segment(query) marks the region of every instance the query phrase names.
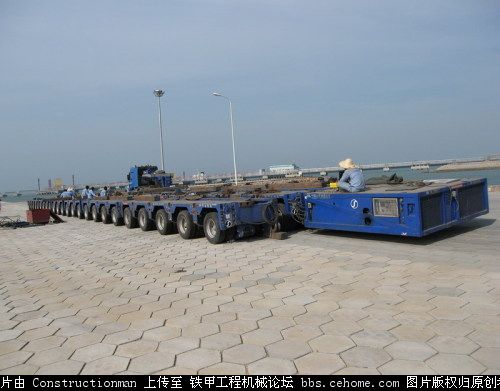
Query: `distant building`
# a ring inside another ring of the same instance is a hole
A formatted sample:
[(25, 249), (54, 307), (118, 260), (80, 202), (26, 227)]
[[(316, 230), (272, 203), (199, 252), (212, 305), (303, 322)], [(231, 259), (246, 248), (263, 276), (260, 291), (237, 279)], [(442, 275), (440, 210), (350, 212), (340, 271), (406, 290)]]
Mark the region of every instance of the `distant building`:
[(55, 179), (54, 180), (54, 187), (59, 190), (63, 188), (63, 182), (61, 178), (57, 178)]
[(269, 167), (269, 171), (274, 174), (284, 174), (299, 170), (299, 167), (295, 164), (286, 164), (284, 165), (274, 165)]

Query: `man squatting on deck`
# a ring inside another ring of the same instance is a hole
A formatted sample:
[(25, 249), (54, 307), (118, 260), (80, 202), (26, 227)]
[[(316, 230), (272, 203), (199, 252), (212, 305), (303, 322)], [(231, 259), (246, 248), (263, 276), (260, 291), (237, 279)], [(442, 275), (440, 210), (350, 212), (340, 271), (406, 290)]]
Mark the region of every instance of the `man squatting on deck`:
[(345, 170), (343, 174), (338, 183), (339, 188), (349, 192), (356, 192), (365, 190), (365, 182), (363, 174), (360, 168), (355, 165), (352, 159), (348, 158), (339, 162), (339, 166)]

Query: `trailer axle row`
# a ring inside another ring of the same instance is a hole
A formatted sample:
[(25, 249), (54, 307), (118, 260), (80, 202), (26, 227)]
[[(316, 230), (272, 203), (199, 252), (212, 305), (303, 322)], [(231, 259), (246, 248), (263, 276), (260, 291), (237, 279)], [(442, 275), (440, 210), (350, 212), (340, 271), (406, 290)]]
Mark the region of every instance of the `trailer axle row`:
[(275, 224), (278, 214), (276, 200), (227, 199), (223, 200), (208, 199), (192, 201), (187, 200), (151, 201), (126, 200), (97, 199), (57, 199), (28, 201), (29, 209), (49, 209), (55, 214), (109, 224), (117, 226), (125, 225), (129, 229), (140, 227), (144, 232), (156, 228), (161, 235), (177, 233), (184, 239), (191, 239), (199, 236), (202, 232), (210, 243), (217, 244), (233, 239), (238, 239), (252, 235), (263, 226), (269, 226)]

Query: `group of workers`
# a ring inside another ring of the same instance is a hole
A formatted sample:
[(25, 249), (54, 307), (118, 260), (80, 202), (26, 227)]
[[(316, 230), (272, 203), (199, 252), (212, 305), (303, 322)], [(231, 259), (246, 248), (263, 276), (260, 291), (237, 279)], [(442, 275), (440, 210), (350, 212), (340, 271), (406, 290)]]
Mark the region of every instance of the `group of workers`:
[[(95, 197), (96, 197), (95, 188), (93, 187), (89, 187), (88, 185), (81, 191), (80, 195), (80, 199), (91, 199)], [(76, 193), (74, 189), (75, 188), (69, 187), (67, 190), (62, 192), (59, 196), (59, 197), (64, 198), (74, 198), (76, 197)], [(99, 193), (99, 197), (107, 197), (108, 195), (108, 187), (104, 186)]]

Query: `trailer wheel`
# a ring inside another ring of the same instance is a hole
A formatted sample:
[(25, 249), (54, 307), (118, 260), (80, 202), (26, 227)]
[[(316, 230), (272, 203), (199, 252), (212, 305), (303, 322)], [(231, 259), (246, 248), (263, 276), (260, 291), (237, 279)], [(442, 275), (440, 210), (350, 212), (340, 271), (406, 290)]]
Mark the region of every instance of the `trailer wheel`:
[(285, 212), (285, 208), (283, 204), (279, 203), (281, 204), (278, 204), (277, 213), (277, 218), (274, 224), (271, 225), (271, 231), (274, 232), (280, 232), (287, 231), (290, 229), (289, 225), (289, 221), (288, 217)]
[(80, 205), (77, 205), (76, 208), (76, 216), (79, 218), (77, 219), (82, 219), (84, 218), (83, 211)]
[(272, 204), (267, 204), (262, 211), (262, 217), (265, 222), (271, 225), (275, 224), (277, 220), (278, 216), (278, 208), (276, 207)]
[(147, 211), (145, 208), (141, 208), (138, 213), (138, 221), (140, 228), (144, 231), (148, 231), (152, 229), (153, 227), (153, 223), (149, 218)]
[(182, 210), (177, 217), (177, 228), (180, 236), (185, 239), (191, 239), (195, 237), (197, 231), (196, 226), (193, 221), (191, 216), (187, 210)]
[(124, 209), (124, 223), (127, 228), (132, 229), (137, 227), (137, 219), (133, 216), (131, 211), (130, 210), (128, 207)]
[(78, 212), (78, 210), (79, 208), (77, 203), (76, 202), (73, 206), (73, 209), (72, 216), (76, 218), (77, 217), (79, 217)]
[(203, 223), (203, 227), (205, 236), (210, 243), (215, 244), (219, 244), (225, 241), (226, 237), (225, 231), (221, 230), (218, 223), (217, 212), (209, 212), (205, 217)]
[(101, 217), (101, 221), (105, 224), (110, 224), (111, 222), (111, 217), (107, 211), (105, 206), (101, 206), (100, 213)]
[(89, 204), (86, 204), (84, 208), (84, 216), (85, 220), (91, 221), (92, 217), (90, 209)]
[(123, 219), (120, 215), (119, 216), (118, 210), (114, 205), (111, 209), (111, 219), (114, 225), (116, 226), (120, 226), (124, 224)]
[(67, 215), (66, 210), (66, 208), (64, 202), (61, 202), (60, 207), (61, 212), (60, 214), (64, 216), (66, 216)]
[(72, 205), (70, 204), (68, 204), (66, 208), (66, 214), (68, 217), (72, 217)]
[(174, 226), (173, 222), (169, 220), (167, 212), (163, 209), (157, 211), (155, 220), (156, 222), (156, 227), (159, 233), (162, 235), (170, 234), (174, 232)]
[(99, 222), (101, 221), (101, 217), (96, 205), (94, 203), (91, 208), (92, 218), (94, 221), (95, 222)]

